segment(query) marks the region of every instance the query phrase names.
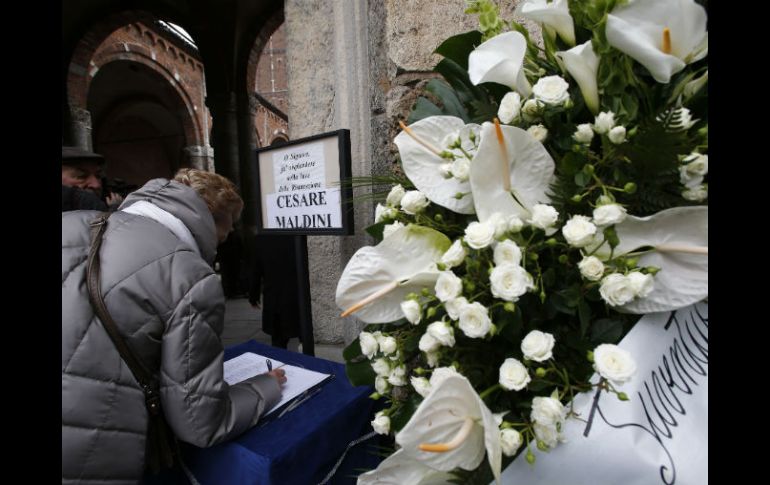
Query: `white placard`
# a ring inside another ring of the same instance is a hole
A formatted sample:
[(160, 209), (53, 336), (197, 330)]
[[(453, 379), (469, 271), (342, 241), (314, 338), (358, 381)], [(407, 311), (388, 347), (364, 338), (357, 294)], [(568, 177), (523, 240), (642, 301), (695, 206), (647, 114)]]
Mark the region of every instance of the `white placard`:
[(322, 190), (326, 188), (325, 181), (325, 164), (324, 145), (320, 141), (276, 151), (272, 156), (274, 171), (274, 179), (275, 189), (278, 194), (289, 192), (312, 190)]
[(339, 210), (340, 204), (340, 188), (322, 190), (299, 191), (275, 194), (268, 194), (265, 198), (267, 212), (270, 216), (265, 222), (266, 227), (272, 229), (320, 229), (341, 227), (341, 218)]
[(524, 451), (503, 473), (500, 481), (504, 484), (550, 485), (555, 484), (588, 485), (708, 485), (708, 304), (700, 303), (677, 311), (645, 315), (618, 345), (631, 353), (637, 364), (636, 377), (618, 388), (629, 396), (630, 401), (621, 402), (612, 394), (602, 393), (594, 404), (596, 393), (583, 393), (575, 399), (575, 410), (585, 422), (571, 418), (567, 420), (564, 433), (567, 440), (548, 453), (542, 453), (532, 446), (537, 458), (533, 467), (524, 460)]

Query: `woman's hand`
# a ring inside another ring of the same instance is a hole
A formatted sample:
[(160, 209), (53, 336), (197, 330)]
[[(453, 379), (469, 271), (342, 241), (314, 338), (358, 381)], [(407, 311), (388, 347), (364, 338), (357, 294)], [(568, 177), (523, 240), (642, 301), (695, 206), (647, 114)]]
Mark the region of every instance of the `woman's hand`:
[(279, 384), (279, 385), (283, 385), (287, 380), (284, 369), (275, 369), (266, 373), (270, 375), (276, 379)]

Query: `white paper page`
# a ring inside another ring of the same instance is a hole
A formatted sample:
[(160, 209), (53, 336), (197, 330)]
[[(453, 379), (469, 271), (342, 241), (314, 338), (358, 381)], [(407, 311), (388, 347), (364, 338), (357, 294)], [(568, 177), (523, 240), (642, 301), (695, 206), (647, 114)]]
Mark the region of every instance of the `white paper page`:
[[(328, 378), (330, 375), (291, 365), (286, 365), (281, 368), (285, 371), (287, 381), (282, 387), (282, 399), (264, 414), (268, 415), (304, 392)], [(224, 378), (227, 383), (232, 385), (259, 374), (267, 372), (266, 357), (251, 352), (247, 352), (232, 359), (224, 362)], [(285, 364), (271, 358), (273, 369)]]

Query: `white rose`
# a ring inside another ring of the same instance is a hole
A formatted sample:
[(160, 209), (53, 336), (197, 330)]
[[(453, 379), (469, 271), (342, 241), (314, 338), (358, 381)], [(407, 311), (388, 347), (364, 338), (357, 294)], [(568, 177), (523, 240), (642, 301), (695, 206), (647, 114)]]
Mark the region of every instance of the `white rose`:
[(548, 133), (548, 129), (544, 125), (540, 124), (536, 124), (529, 127), (526, 131), (534, 138), (541, 143), (544, 142), (547, 137)]
[(570, 98), (568, 90), (569, 84), (561, 77), (557, 75), (553, 75), (540, 78), (532, 88), (532, 93), (536, 99), (546, 104), (554, 106), (559, 106), (563, 104)]
[(383, 358), (379, 358), (371, 364), (374, 371), (376, 375), (386, 377), (390, 375), (391, 369), (391, 365), (388, 359)]
[(460, 297), (444, 302), (445, 310), (446, 308), (447, 313), (452, 320), (457, 320), (463, 307), (469, 303), (465, 297)]
[(514, 120), (519, 117), (521, 109), (521, 96), (516, 92), (513, 91), (506, 94), (501, 101), (498, 112), (498, 117), (501, 122), (507, 124), (511, 123)]
[(558, 219), (558, 212), (552, 206), (544, 204), (535, 204), (532, 208), (532, 212), (531, 219), (527, 221), (535, 227), (546, 230), (555, 224)]
[(507, 230), (511, 232), (518, 233), (522, 229), (524, 224), (520, 218), (516, 215), (510, 215), (506, 218)]
[(438, 351), (434, 351), (430, 352), (426, 352), (425, 355), (427, 363), (427, 365), (431, 367), (435, 367), (438, 364), (440, 355)]
[(451, 376), (455, 376), (460, 375), (456, 370), (454, 366), (447, 367), (435, 368), (430, 378), (430, 386), (433, 388), (439, 387), (444, 380)]
[(378, 203), (375, 209), (375, 223), (378, 223), (385, 219), (389, 213), (390, 209)]
[(391, 336), (387, 336), (379, 340), (379, 347), (381, 352), (385, 355), (389, 355), (393, 353), (397, 350), (397, 342), (395, 338)]
[(394, 386), (404, 386), (407, 384), (406, 377), (406, 370), (403, 364), (392, 369), (390, 374), (388, 378), (389, 383)]
[(524, 116), (525, 120), (531, 121), (538, 118), (540, 114), (542, 106), (539, 102), (534, 99), (528, 99), (524, 104), (521, 111)]
[(462, 280), (450, 271), (441, 271), (435, 285), (435, 293), (438, 299), (443, 302), (459, 297), (462, 291)]
[(430, 383), (427, 378), (423, 377), (419, 377), (413, 376), (410, 380), (412, 386), (418, 394), (419, 394), (424, 398), (430, 393), (431, 387)]
[(496, 297), (507, 301), (514, 302), (518, 301), (518, 298), (534, 287), (532, 276), (521, 266), (512, 264), (503, 264), (494, 267), (490, 275), (491, 289), (492, 294)]
[(374, 335), (370, 333), (366, 332), (361, 332), (359, 335), (359, 341), (362, 353), (367, 356), (368, 359), (372, 359), (378, 348), (378, 343)]
[(594, 134), (593, 130), (590, 123), (585, 123), (577, 126), (575, 133), (573, 134), (573, 138), (576, 142), (584, 144), (590, 144), (593, 138)]
[(390, 418), (384, 415), (384, 411), (379, 411), (381, 412), (376, 413), (375, 418), (371, 423), (373, 429), (376, 433), (384, 435), (388, 434), (390, 430)]
[(459, 326), (466, 336), (473, 338), (483, 338), (489, 332), (492, 323), (489, 317), (487, 308), (478, 302), (466, 304), (461, 310), (459, 317)]
[(694, 174), (687, 170), (687, 165), (683, 165), (679, 167), (680, 177), (680, 182), (686, 187), (690, 189), (694, 188), (702, 184), (705, 176)]
[(481, 249), (486, 247), (494, 241), (495, 227), (491, 224), (483, 222), (471, 222), (465, 230), (465, 234), (464, 241), (472, 248), (477, 249)]
[(592, 223), (588, 217), (581, 215), (575, 215), (562, 227), (562, 232), (567, 242), (572, 246), (578, 248), (583, 247), (592, 242), (598, 228)]
[(507, 428), (500, 431), (500, 442), (503, 453), (507, 456), (514, 456), (522, 444), (522, 438), (519, 432), (512, 428)]
[(469, 177), (470, 169), (470, 161), (463, 156), (455, 159), (452, 163), (451, 170), (452, 175), (457, 179), (462, 182), (467, 181)]
[(466, 252), (460, 239), (454, 241), (454, 242), (447, 251), (443, 254), (441, 258), (441, 262), (450, 268), (460, 265), (463, 261), (466, 256)]
[(559, 400), (552, 397), (535, 397), (532, 401), (532, 409), (530, 417), (534, 422), (544, 426), (554, 426), (559, 425), (564, 422), (565, 416), (565, 410), (563, 405)]
[(608, 133), (615, 126), (614, 113), (611, 111), (607, 112), (602, 112), (597, 115), (594, 123), (593, 128), (596, 133), (603, 134)]
[(492, 225), (494, 228), (494, 238), (498, 238), (502, 236), (508, 229), (508, 222), (505, 216), (499, 212), (493, 212), (485, 222), (486, 223)]
[(386, 204), (392, 207), (398, 207), (400, 204), (402, 199), (405, 194), (405, 189), (399, 184), (392, 188), (386, 198)]
[(452, 347), (455, 345), (454, 331), (451, 325), (442, 321), (437, 321), (428, 325), (427, 332), (429, 334), (443, 346)]
[(514, 358), (506, 358), (505, 360), (499, 369), (499, 384), (505, 389), (518, 391), (524, 388), (531, 380), (531, 379), (526, 368), (521, 362)]
[(536, 423), (535, 423), (533, 427), (535, 434), (537, 440), (542, 442), (549, 448), (553, 448), (557, 445), (560, 438), (559, 432), (555, 426), (546, 426)]
[(375, 379), (375, 388), (377, 392), (383, 395), (389, 391), (391, 386), (388, 382), (386, 377), (382, 376), (377, 376)]
[(612, 306), (618, 306), (623, 305), (633, 300), (636, 294), (636, 290), (630, 280), (624, 275), (616, 273), (605, 276), (602, 280), (600, 288), (600, 294), (605, 301)]
[(683, 160), (684, 166), (686, 168), (687, 172), (693, 175), (698, 175), (705, 176), (708, 172), (708, 155), (693, 152)]
[(625, 208), (618, 204), (607, 204), (603, 205), (600, 205), (595, 208), (593, 212), (593, 222), (598, 226), (606, 226), (620, 223), (626, 218), (627, 212)]
[(635, 271), (628, 274), (627, 276), (635, 292), (637, 298), (643, 298), (648, 296), (653, 289), (653, 276), (649, 274), (645, 274)]
[(685, 189), (682, 193), (683, 198), (690, 201), (694, 201), (699, 202), (705, 200), (708, 196), (708, 191), (706, 185), (701, 185), (696, 187)]
[(413, 190), (405, 193), (401, 200), (401, 204), (402, 208), (407, 214), (414, 215), (426, 208), (430, 203), (423, 193), (417, 190)]
[(418, 344), (418, 348), (422, 351), (427, 353), (437, 351), (441, 345), (439, 341), (429, 333), (424, 333), (420, 339)]
[(419, 323), (421, 318), (421, 310), (420, 305), (416, 300), (410, 299), (401, 303), (401, 308), (407, 320), (411, 323), (415, 325)]
[(603, 275), (604, 269), (603, 263), (596, 256), (589, 256), (584, 258), (578, 265), (581, 275), (589, 281), (599, 281)]
[(626, 128), (622, 126), (615, 126), (609, 131), (608, 136), (609, 140), (614, 144), (620, 144), (626, 141)]
[(496, 265), (508, 264), (519, 265), (521, 261), (521, 250), (515, 242), (510, 240), (504, 240), (496, 245), (493, 258)]
[(405, 225), (398, 221), (396, 221), (391, 224), (390, 224), (383, 226), (383, 239), (386, 238), (393, 233), (399, 229), (405, 227)]
[(594, 369), (603, 377), (615, 383), (620, 384), (629, 381), (636, 372), (636, 365), (630, 353), (612, 344), (602, 344), (594, 349)]
[(443, 178), (448, 179), (452, 177), (452, 164), (450, 163), (442, 163), (439, 167), (439, 171)]
[(527, 334), (527, 336), (521, 341), (521, 349), (525, 358), (538, 362), (544, 362), (552, 357), (552, 350), (555, 344), (555, 340), (552, 334), (543, 332), (537, 330), (533, 330)]

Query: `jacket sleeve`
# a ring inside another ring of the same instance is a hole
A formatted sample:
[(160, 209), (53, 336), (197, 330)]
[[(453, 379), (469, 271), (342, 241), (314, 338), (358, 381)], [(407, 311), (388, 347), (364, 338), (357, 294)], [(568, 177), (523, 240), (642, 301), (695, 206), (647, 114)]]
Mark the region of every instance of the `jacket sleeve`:
[(201, 447), (207, 447), (235, 437), (256, 424), (260, 416), (280, 399), (280, 386), (275, 379), (266, 375), (259, 375), (232, 386), (228, 385), (223, 378), (223, 348), (219, 336), (223, 327), (224, 311), (224, 298), (220, 282), (215, 274), (211, 273), (196, 283), (179, 301), (168, 320), (162, 343), (161, 368), (161, 401), (166, 419), (179, 439)]

